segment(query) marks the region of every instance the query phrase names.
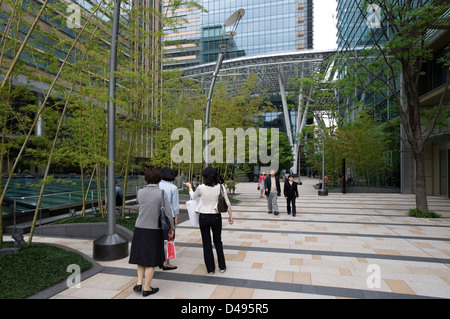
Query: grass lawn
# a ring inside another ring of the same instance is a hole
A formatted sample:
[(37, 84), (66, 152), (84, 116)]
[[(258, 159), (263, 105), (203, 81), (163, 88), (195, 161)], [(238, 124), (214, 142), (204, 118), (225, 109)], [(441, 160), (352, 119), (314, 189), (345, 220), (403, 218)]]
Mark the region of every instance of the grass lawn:
[[(72, 264), (78, 265), (82, 272), (91, 268), (92, 264), (78, 253), (70, 251), (51, 245), (34, 243), (29, 246), (23, 245), (21, 252), (14, 254), (0, 255), (0, 299), (20, 299), (28, 297), (35, 294), (40, 291), (66, 280), (74, 272), (67, 272), (67, 267)], [(4, 242), (0, 248), (14, 247), (14, 242)]]
[(442, 216), (434, 212), (430, 211), (427, 213), (425, 213), (420, 210), (416, 208), (409, 210), (408, 215), (412, 217), (423, 218), (442, 218)]

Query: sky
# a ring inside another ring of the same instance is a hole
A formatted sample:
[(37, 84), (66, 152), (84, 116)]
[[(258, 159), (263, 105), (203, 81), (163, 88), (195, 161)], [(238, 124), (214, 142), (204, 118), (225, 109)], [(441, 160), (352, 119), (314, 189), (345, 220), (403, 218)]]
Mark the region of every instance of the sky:
[(337, 0), (314, 0), (314, 49), (318, 50), (329, 49), (334, 49), (337, 47), (336, 40), (336, 14)]

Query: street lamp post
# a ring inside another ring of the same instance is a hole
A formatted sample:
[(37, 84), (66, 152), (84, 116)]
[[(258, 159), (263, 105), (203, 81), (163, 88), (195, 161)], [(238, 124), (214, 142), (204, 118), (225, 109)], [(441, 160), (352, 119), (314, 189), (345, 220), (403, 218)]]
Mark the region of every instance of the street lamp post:
[(204, 136), (205, 140), (204, 157), (205, 162), (204, 165), (205, 168), (209, 166), (209, 132), (210, 108), (214, 86), (221, 67), (225, 57), (227, 51), (233, 38), (236, 34), (235, 30), (236, 30), (238, 23), (242, 18), (245, 14), (245, 9), (239, 9), (230, 16), (225, 22), (223, 26), (225, 27), (233, 25), (233, 31), (224, 32), (221, 38), (227, 42), (219, 45), (219, 50), (223, 50), (223, 52), (219, 52), (218, 58), (212, 78), (210, 87), (207, 99), (205, 115), (205, 121)]
[(117, 47), (121, 0), (115, 0), (112, 24), (112, 35), (110, 57), (109, 91), (108, 114), (108, 155), (107, 192), (107, 232), (93, 242), (93, 257), (95, 260), (108, 261), (121, 259), (128, 256), (128, 241), (116, 233), (116, 209), (115, 174), (115, 131), (116, 109), (115, 101), (116, 83), (115, 73), (117, 65)]
[(205, 168), (208, 167), (209, 163), (209, 134), (208, 130), (209, 130), (210, 108), (212, 98), (213, 90), (218, 74), (226, 53), (226, 49), (224, 52), (219, 52), (219, 54), (214, 73), (212, 78), (210, 87), (207, 99), (205, 115), (205, 136), (205, 152), (204, 156), (205, 164)]

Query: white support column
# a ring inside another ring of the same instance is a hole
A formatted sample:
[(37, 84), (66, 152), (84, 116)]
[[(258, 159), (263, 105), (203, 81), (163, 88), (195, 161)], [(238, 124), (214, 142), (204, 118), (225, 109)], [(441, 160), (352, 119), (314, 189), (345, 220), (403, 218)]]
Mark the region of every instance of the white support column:
[[(296, 120), (296, 127), (294, 137), (294, 160), (293, 173), (295, 174), (299, 173), (299, 182), (300, 180), (300, 169), (299, 165), (300, 153), (300, 143), (297, 139), (297, 135), (301, 132), (304, 125), (305, 125), (305, 121), (307, 113), (307, 107), (303, 113), (304, 96), (303, 95), (303, 84), (301, 84), (300, 93), (298, 99), (298, 106)], [(304, 71), (302, 68), (301, 74), (301, 78), (305, 77), (304, 76)]]
[(283, 75), (282, 75), (280, 70), (278, 70), (278, 77), (282, 102), (284, 116), (287, 134), (294, 156), (294, 166), (289, 169), (294, 170), (292, 171), (296, 170), (297, 157), (296, 144), (294, 141), (291, 127), (290, 118), (290, 113), (288, 107), (286, 95), (285, 86)]
[(291, 146), (294, 146), (292, 132), (290, 121), (290, 114), (288, 108), (286, 96), (285, 86), (284, 79), (282, 75), (280, 69), (278, 72), (278, 77), (282, 102), (284, 116), (287, 133)]
[[(44, 120), (43, 120), (41, 115), (39, 115), (37, 122), (37, 123), (34, 130), (35, 130), (35, 136), (44, 136)], [(42, 96), (38, 94), (37, 97), (39, 106), (42, 102)]]

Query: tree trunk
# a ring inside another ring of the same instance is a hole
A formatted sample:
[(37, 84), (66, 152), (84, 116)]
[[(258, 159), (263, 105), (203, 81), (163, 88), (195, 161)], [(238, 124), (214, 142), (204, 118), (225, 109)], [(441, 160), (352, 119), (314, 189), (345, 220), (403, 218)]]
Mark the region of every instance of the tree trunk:
[(429, 209), (428, 207), (427, 194), (426, 185), (425, 162), (425, 158), (424, 151), (422, 150), (414, 154), (415, 164), (416, 175), (415, 182), (416, 204), (417, 209), (418, 209), (427, 214)]

